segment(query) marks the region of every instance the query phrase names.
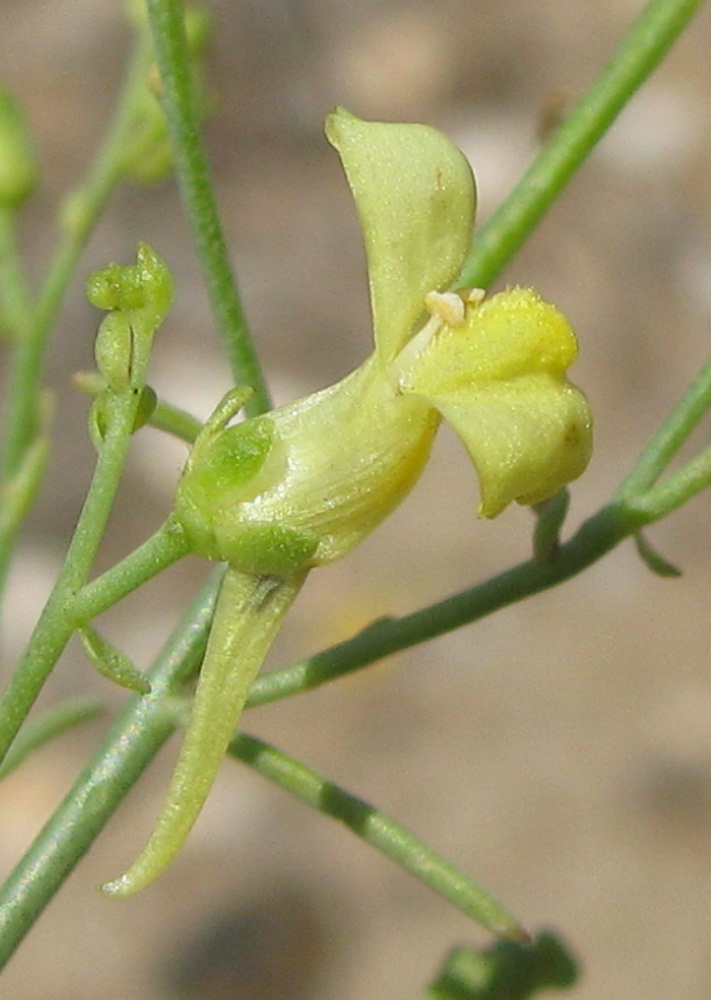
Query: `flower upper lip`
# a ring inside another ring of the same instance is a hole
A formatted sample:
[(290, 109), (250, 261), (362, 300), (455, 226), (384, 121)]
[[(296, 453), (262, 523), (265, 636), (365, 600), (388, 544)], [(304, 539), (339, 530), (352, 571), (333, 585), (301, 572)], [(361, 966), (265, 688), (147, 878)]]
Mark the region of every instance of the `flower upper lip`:
[(398, 125), (362, 121), (340, 107), (327, 118), (326, 135), (340, 155), (355, 201), (365, 244), (376, 350), (384, 361), (391, 360), (408, 340), (425, 311), (425, 296), (432, 290), (445, 290), (456, 280), (470, 248), (476, 208), (476, 189), (471, 167), (461, 151), (445, 136), (428, 126), (413, 124)]
[(340, 108), (327, 119), (327, 137), (339, 152), (357, 207), (366, 249), (376, 354), (398, 391), (417, 395), (439, 411), (461, 437), (477, 469), (482, 497), (480, 514), (493, 517), (511, 502), (534, 503), (547, 498), (586, 469), (592, 446), (592, 416), (585, 396), (567, 380), (566, 371), (577, 355), (577, 343), (570, 326), (560, 312), (529, 289), (514, 288), (491, 298), (482, 307), (483, 290), (446, 291), (460, 272), (470, 247), (476, 203), (475, 179), (463, 154), (444, 135), (424, 126), (364, 122)]

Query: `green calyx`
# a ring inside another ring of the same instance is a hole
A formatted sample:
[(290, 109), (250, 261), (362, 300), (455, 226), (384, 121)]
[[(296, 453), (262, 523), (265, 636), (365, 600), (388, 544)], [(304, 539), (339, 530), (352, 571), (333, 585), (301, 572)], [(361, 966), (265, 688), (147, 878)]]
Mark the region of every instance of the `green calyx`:
[(195, 442), (178, 487), (174, 513), (190, 538), (194, 551), (209, 558), (224, 560), (242, 571), (283, 575), (299, 569), (333, 562), (351, 550), (384, 519), (409, 491), (424, 467), (438, 422), (437, 414), (418, 400), (402, 398), (372, 359), (341, 383), (260, 417), (229, 427), (228, 422), (246, 397), (239, 391), (226, 397)]
[(261, 417), (228, 426), (250, 394), (249, 390), (237, 389), (227, 394), (196, 440), (178, 487), (174, 513), (186, 532), (194, 552), (210, 559), (228, 561), (245, 573), (286, 575), (306, 565), (318, 545), (318, 539), (304, 532), (277, 521), (265, 521), (240, 517), (240, 509), (272, 479), (279, 478), (275, 471), (264, 472), (265, 466), (274, 467), (278, 460), (278, 449), (275, 445), (275, 425), (271, 417)]

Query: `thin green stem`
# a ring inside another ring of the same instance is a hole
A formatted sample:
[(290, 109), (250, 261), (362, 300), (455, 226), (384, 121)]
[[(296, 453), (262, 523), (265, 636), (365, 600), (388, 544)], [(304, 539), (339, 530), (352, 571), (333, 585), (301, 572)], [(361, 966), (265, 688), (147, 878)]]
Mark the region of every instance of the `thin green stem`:
[(248, 414), (255, 415), (270, 408), (269, 395), (249, 331), (235, 276), (232, 269), (211, 183), (209, 169), (195, 109), (189, 52), (185, 34), (182, 4), (173, 0), (147, 0), (156, 57), (161, 76), (164, 104), (179, 187), (191, 228), (213, 312), (234, 381), (252, 387), (253, 394), (246, 407)]
[[(0, 506), (4, 503), (4, 490), (19, 470), (27, 453), (42, 431), (42, 380), (48, 343), (68, 287), (88, 238), (121, 176), (127, 143), (134, 125), (138, 98), (144, 85), (150, 62), (150, 49), (143, 39), (136, 46), (111, 126), (83, 185), (73, 196), (72, 220), (64, 226), (60, 244), (54, 256), (36, 308), (27, 308), (23, 325), (23, 332), (14, 345), (7, 371), (4, 410), (4, 429), (0, 446)], [(0, 512), (0, 522), (5, 526), (0, 553), (0, 599), (3, 592), (10, 558), (21, 523), (17, 518), (11, 522)], [(24, 294), (16, 300), (17, 308), (25, 309)]]
[(102, 704), (95, 699), (85, 698), (72, 698), (49, 709), (22, 729), (20, 734), (0, 767), (0, 780), (4, 778), (19, 767), (24, 760), (37, 750), (58, 737), (100, 714), (103, 710)]
[(154, 534), (122, 560), (76, 592), (67, 610), (72, 621), (77, 624), (87, 623), (115, 604), (124, 596), (132, 592), (187, 554), (190, 547), (181, 527), (169, 518)]
[(570, 503), (570, 493), (566, 487), (548, 500), (537, 505), (534, 510), (536, 519), (533, 534), (533, 555), (538, 560), (554, 560), (557, 556), (560, 544), (560, 536)]
[(216, 573), (199, 595), (190, 613), (169, 640), (149, 676), (152, 693), (151, 697), (133, 697), (69, 792), (0, 891), (0, 970), (5, 965), (43, 910), (87, 851), (131, 788), (175, 729), (174, 715), (166, 706), (166, 701), (196, 672), (203, 657), (214, 605), (214, 595), (219, 583)]
[(11, 478), (4, 482), (0, 490), (0, 607), (1, 607), (16, 535), (34, 502), (43, 480), (50, 448), (50, 436), (53, 411), (52, 398), (49, 393), (44, 393), (40, 398), (40, 411), (37, 437), (26, 448), (19, 466)]
[[(19, 359), (23, 350), (21, 345), (31, 336), (34, 311), (33, 303), (21, 259), (17, 238), (17, 214), (14, 210), (0, 209), (0, 301), (2, 305), (2, 320), (12, 341), (12, 359)], [(16, 536), (25, 513), (15, 501), (18, 479), (24, 479), (30, 450), (33, 446), (38, 452), (38, 440), (25, 447), (18, 463), (14, 466), (13, 447), (0, 444), (0, 597), (1, 608)], [(33, 485), (32, 495), (27, 497), (29, 507), (39, 485), (38, 479)], [(8, 420), (15, 401), (7, 404)], [(37, 419), (37, 436), (41, 435), (41, 420)], [(15, 433), (8, 427), (7, 438), (12, 439)], [(40, 402), (37, 397), (34, 404), (41, 410)]]
[[(75, 597), (85, 584), (106, 526), (125, 461), (139, 397), (131, 392), (117, 399), (86, 499), (62, 569), (23, 656), (0, 699), (0, 760), (2, 760), (77, 625)], [(119, 572), (111, 578), (114, 586), (107, 586), (105, 577), (76, 605), (86, 612), (95, 614), (116, 602), (126, 593), (119, 588), (145, 579), (185, 553), (184, 539), (176, 530), (165, 527), (140, 549), (129, 565), (134, 573)]]
[(468, 917), (499, 936), (520, 941), (528, 941), (528, 936), (518, 923), (496, 900), (461, 871), (424, 843), (405, 827), (375, 807), (345, 790), (291, 756), (260, 739), (239, 732), (229, 745), (229, 753), (312, 808), (341, 822), (365, 842), (378, 850), (451, 903)]
[(624, 502), (630, 513), (638, 516), (643, 523), (650, 523), (666, 516), (683, 505), (711, 484), (711, 448), (707, 448), (681, 469), (668, 478), (637, 497), (631, 497)]
[(186, 411), (163, 400), (159, 399), (153, 413), (148, 421), (149, 425), (189, 444), (193, 443), (202, 428), (202, 422)]
[(674, 457), (708, 410), (711, 403), (711, 360), (709, 360), (693, 381), (682, 397), (662, 423), (616, 492), (618, 498), (637, 497), (650, 489)]
[(478, 234), (458, 282), (460, 286), (488, 288), (532, 232), (567, 183), (640, 86), (660, 63), (704, 0), (650, 0), (618, 46), (610, 62), (560, 126), (549, 143), (540, 153), (511, 193)]
[(16, 343), (28, 335), (34, 310), (32, 299), (21, 257), (17, 239), (17, 213), (15, 209), (0, 208), (0, 304), (2, 308), (2, 320), (7, 332)]
[(309, 659), (279, 670), (271, 671), (257, 678), (248, 699), (248, 707), (256, 707), (311, 690), (371, 664), (385, 657), (477, 621), (502, 608), (557, 585), (577, 574), (599, 559), (637, 529), (638, 523), (619, 507), (610, 504), (585, 522), (574, 536), (559, 548), (555, 559), (530, 559), (484, 582), (437, 603), (400, 618), (380, 618), (354, 637), (320, 652)]
[(18, 467), (25, 449), (36, 435), (38, 399), (48, 340), (82, 251), (109, 197), (120, 178), (123, 167), (126, 143), (134, 124), (137, 96), (144, 85), (149, 63), (149, 52), (145, 44), (138, 44), (132, 59), (114, 118), (103, 144), (84, 184), (73, 196), (74, 204), (71, 223), (65, 225), (60, 246), (55, 254), (46, 280), (40, 294), (36, 312), (31, 319), (31, 330), (19, 342), (7, 373), (6, 408), (6, 428), (2, 447), (4, 480), (9, 478)]

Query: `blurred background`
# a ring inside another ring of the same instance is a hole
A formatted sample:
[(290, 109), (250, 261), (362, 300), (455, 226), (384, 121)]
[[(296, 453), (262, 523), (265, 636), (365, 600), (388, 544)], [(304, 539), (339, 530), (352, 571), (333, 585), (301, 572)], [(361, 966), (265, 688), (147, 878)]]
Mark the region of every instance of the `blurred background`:
[[(711, 993), (711, 720), (709, 498), (706, 494), (648, 533), (656, 546), (685, 571), (680, 580), (654, 578), (628, 543), (572, 583), (310, 695), (248, 714), (244, 728), (267, 737), (413, 828), (502, 899), (527, 926), (560, 928), (585, 964), (577, 1000), (707, 998)], [(640, 9), (641, 0), (500, 0), (496, 4), (460, 0), (215, 0), (208, 83), (217, 103), (206, 132), (224, 223), (251, 323), (278, 402), (317, 389), (351, 370), (371, 349), (362, 249), (350, 197), (336, 156), (322, 136), (323, 117), (337, 103), (364, 117), (427, 122), (444, 130), (465, 150), (477, 173), (482, 220), (489, 216), (534, 156), (548, 127), (585, 89)], [(480, 929), (347, 833), (234, 763), (226, 763), (199, 823), (175, 866), (152, 889), (124, 903), (102, 899), (95, 887), (123, 870), (146, 838), (171, 770), (176, 744), (172, 742), (132, 794), (5, 972), (3, 995), (31, 1000), (415, 1000), (452, 944), (487, 942)], [(711, 62), (711, 11), (706, 9), (624, 114), (500, 281), (534, 285), (570, 317), (582, 343), (573, 378), (587, 391), (596, 415), (596, 453), (589, 471), (573, 490), (572, 527), (603, 503), (709, 352), (711, 324)], [(429, 470), (403, 508), (352, 557), (312, 576), (269, 660), (279, 666), (354, 633), (376, 615), (405, 613), (498, 572), (529, 554), (531, 515), (521, 508), (491, 523), (476, 521), (476, 482), (457, 441), (444, 431)], [(105, 127), (131, 40), (118, 0), (6, 0), (0, 7), (0, 63), (4, 80), (24, 102), (41, 143), (45, 182), (25, 215), (24, 239), (33, 276), (41, 279), (53, 248), (56, 204), (79, 180)], [(122, 186), (86, 251), (80, 277), (112, 260), (130, 262), (137, 240), (149, 240), (167, 259), (177, 281), (176, 305), (155, 346), (152, 382), (164, 396), (205, 417), (228, 385), (188, 232), (170, 181), (150, 188)], [(97, 320), (76, 280), (62, 315), (47, 374), (58, 400), (53, 467), (15, 565), (2, 660), (7, 667), (20, 651), (57, 571), (90, 474), (93, 453), (84, 428), (88, 402), (69, 384), (72, 371), (89, 367)], [(103, 719), (38, 754), (4, 785), (0, 808), (0, 866), (8, 870), (63, 795), (108, 723)], [(116, 560), (158, 525), (169, 508), (185, 450), (154, 431), (139, 435), (100, 565)], [(108, 616), (103, 626), (142, 667), (148, 664), (207, 570), (192, 558)], [(97, 677), (73, 645), (57, 670), (45, 700), (92, 691), (115, 710), (125, 695)]]

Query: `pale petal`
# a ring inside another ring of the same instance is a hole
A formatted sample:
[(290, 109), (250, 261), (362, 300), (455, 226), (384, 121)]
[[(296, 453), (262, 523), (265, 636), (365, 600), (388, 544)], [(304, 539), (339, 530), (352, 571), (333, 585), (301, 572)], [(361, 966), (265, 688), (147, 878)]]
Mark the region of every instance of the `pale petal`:
[(537, 374), (479, 389), (461, 390), (446, 397), (428, 397), (430, 401), (453, 427), (467, 448), (478, 473), (481, 497), (479, 512), (483, 517), (495, 517), (514, 499), (522, 504), (537, 503), (550, 497), (584, 471), (590, 458), (592, 443), (592, 424), (590, 408), (584, 395), (569, 382), (561, 382), (545, 374)]
[(532, 289), (516, 287), (497, 294), (477, 305), (467, 305), (465, 321), (453, 327), (444, 323), (415, 356), (409, 347), (402, 356), (408, 356), (404, 378), (415, 391), (428, 395), (433, 391), (440, 395), (474, 384), (484, 386), (493, 381), (509, 380), (536, 371), (543, 371), (561, 378), (577, 356), (577, 341), (568, 321), (558, 309), (546, 302)]
[(481, 489), (481, 515), (493, 517), (513, 500), (528, 504), (546, 499), (583, 472), (589, 460), (592, 443), (591, 411), (583, 394), (567, 381), (566, 370), (576, 357), (577, 341), (565, 317), (531, 290), (518, 288), (498, 294), (480, 305), (467, 305), (464, 322), (455, 326), (441, 325), (419, 349), (415, 339), (392, 365), (402, 390), (419, 395), (439, 411), (463, 440), (478, 471)]
[(404, 344), (423, 311), (424, 297), (430, 290), (448, 287), (459, 273), (471, 241), (476, 201), (474, 182), (468, 161), (451, 141), (431, 127), (415, 124), (388, 124), (363, 121), (340, 108), (327, 118), (326, 136), (339, 153), (356, 203), (365, 242), (377, 352), (384, 361), (390, 360)]

